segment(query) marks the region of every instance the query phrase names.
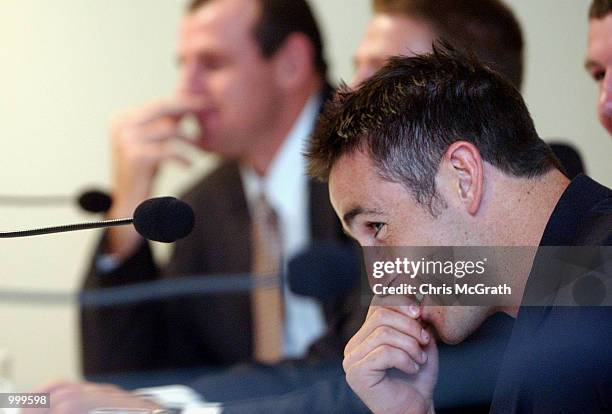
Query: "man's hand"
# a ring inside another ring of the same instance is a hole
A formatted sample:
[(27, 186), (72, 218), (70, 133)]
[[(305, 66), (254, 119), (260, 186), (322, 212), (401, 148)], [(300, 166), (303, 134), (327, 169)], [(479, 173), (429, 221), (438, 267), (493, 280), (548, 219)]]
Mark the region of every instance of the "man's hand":
[(374, 413), (396, 414), (421, 413), (433, 412), (433, 391), (436, 383), (438, 370), (438, 356), (435, 340), (430, 333), (425, 330), (417, 320), (420, 315), (420, 309), (416, 306), (401, 306), (385, 307), (371, 304), (365, 323), (349, 342), (345, 349), (343, 365), (348, 383), (355, 392)]
[(130, 393), (112, 385), (88, 383), (56, 382), (43, 387), (33, 392), (42, 393), (50, 393), (50, 408), (46, 409), (39, 408), (22, 410), (22, 414), (84, 414), (96, 408), (111, 407), (147, 409), (153, 410), (163, 408), (151, 402), (137, 397)]
[[(113, 204), (107, 218), (118, 218), (131, 217), (138, 204), (150, 197), (155, 176), (161, 164), (170, 159), (189, 166), (189, 160), (179, 154), (175, 147), (175, 142), (197, 143), (180, 133), (179, 122), (184, 116), (201, 108), (203, 103), (182, 97), (156, 102), (135, 110), (128, 111), (120, 115), (111, 127), (111, 140), (113, 164)], [(130, 255), (139, 245), (141, 238), (131, 227), (109, 229), (108, 252), (124, 258)]]

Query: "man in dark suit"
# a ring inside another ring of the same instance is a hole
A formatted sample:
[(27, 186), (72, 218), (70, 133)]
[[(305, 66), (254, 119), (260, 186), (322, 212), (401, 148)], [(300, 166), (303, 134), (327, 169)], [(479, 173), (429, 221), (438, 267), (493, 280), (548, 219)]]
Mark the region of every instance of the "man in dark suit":
[[(196, 225), (191, 235), (176, 244), (168, 265), (162, 271), (155, 265), (149, 245), (129, 227), (106, 231), (85, 281), (85, 290), (190, 275), (250, 273), (262, 243), (254, 243), (254, 215), (262, 199), (277, 220), (276, 234), (285, 262), (312, 242), (344, 240), (329, 203), (326, 186), (310, 182), (305, 175), (305, 162), (301, 154), (320, 108), (330, 92), (326, 82), (326, 69), (321, 38), (314, 17), (305, 1), (271, 0), (194, 0), (181, 22), (178, 45), (181, 79), (176, 96), (126, 113), (113, 125), (111, 137), (113, 152), (113, 205), (108, 218), (130, 216), (139, 202), (149, 197), (159, 166), (172, 160), (185, 161), (172, 146), (178, 140), (223, 157), (220, 166), (183, 196), (196, 212)], [(352, 330), (348, 327), (342, 299), (322, 304), (313, 299), (295, 295), (285, 286), (278, 293), (282, 299), (274, 314), (280, 318), (273, 355), (256, 355), (256, 347), (271, 349), (271, 345), (257, 345), (257, 317), (261, 313), (250, 293), (191, 296), (168, 301), (109, 308), (83, 308), (81, 315), (83, 368), (86, 375), (126, 371), (223, 365), (249, 361), (268, 362), (307, 357), (338, 357)], [(179, 121), (188, 115), (196, 119), (201, 133), (195, 142), (183, 135)], [(273, 272), (282, 271), (282, 263)]]
[[(610, 282), (610, 250), (601, 247), (612, 243), (612, 191), (582, 175), (569, 182), (549, 147), (539, 137), (519, 92), (506, 80), (474, 58), (441, 43), (429, 54), (409, 58), (395, 57), (355, 91), (346, 91), (324, 112), (308, 153), (312, 175), (329, 181), (331, 203), (346, 229), (363, 247), (432, 246), (522, 246), (521, 256), (512, 260), (498, 247), (503, 262), (476, 278), (474, 283), (502, 282), (514, 292), (508, 301), (499, 296), (480, 296), (478, 306), (435, 301), (435, 295), (393, 294), (375, 297), (363, 326), (347, 345), (343, 365), (349, 385), (374, 413), (434, 413), (434, 390), (438, 377), (438, 340), (453, 345), (464, 341), (490, 316), (501, 311), (516, 319), (497, 382), (491, 412), (609, 412), (612, 392), (611, 374), (612, 314), (610, 300), (605, 288)], [(376, 282), (388, 287), (402, 287), (401, 269)], [(422, 266), (417, 278), (426, 289), (436, 277)], [(551, 254), (547, 246), (572, 246)], [(426, 263), (422, 252), (409, 258)], [(459, 282), (451, 276), (444, 280), (451, 286)], [(490, 362), (483, 358), (479, 365), (487, 370)], [(574, 246), (594, 246), (587, 252)], [(467, 262), (450, 258), (456, 266)]]

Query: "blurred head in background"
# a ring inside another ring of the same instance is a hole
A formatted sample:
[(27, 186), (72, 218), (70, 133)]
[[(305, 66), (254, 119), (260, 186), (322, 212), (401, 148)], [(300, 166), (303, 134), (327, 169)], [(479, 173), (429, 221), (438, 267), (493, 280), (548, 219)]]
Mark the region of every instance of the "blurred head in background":
[(195, 113), (201, 128), (201, 146), (205, 149), (229, 158), (248, 159), (252, 153), (263, 152), (274, 154), (307, 100), (323, 86), (326, 77), (327, 66), (323, 56), (323, 46), (319, 30), (308, 4), (303, 0), (193, 0), (180, 25), (177, 49), (181, 77), (178, 95), (199, 100), (204, 105)]
[(441, 38), (460, 49), (471, 49), (478, 57), (504, 76), (518, 89), (520, 89), (523, 75), (523, 38), (520, 25), (510, 9), (499, 0), (373, 0), (373, 15), (369, 22), (363, 39), (354, 57), (355, 73), (353, 84), (356, 85), (369, 77), (382, 67), (388, 57), (395, 55), (411, 56), (420, 53), (431, 51), (433, 40)]
[[(367, 26), (365, 34), (354, 58), (355, 74), (352, 84), (356, 86), (379, 70), (389, 57), (396, 55), (412, 56), (420, 53), (431, 52), (433, 40), (442, 39), (460, 50), (471, 50), (478, 58), (503, 76), (520, 91), (523, 78), (524, 44), (521, 26), (511, 10), (499, 0), (373, 0), (372, 4), (374, 13)], [(567, 176), (572, 178), (585, 170), (580, 155), (576, 149), (564, 143), (548, 143), (561, 162)]]
[(597, 107), (599, 119), (602, 125), (612, 134), (612, 22), (612, 0), (594, 0), (591, 4), (589, 11), (589, 24), (587, 58), (585, 66), (592, 77), (599, 85), (599, 98)]

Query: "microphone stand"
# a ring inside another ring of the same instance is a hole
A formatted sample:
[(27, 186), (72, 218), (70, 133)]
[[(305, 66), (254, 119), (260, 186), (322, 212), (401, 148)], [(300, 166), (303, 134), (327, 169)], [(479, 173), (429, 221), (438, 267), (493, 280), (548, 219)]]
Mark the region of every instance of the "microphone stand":
[(15, 238), (49, 234), (67, 232), (91, 229), (129, 225), (133, 223), (133, 218), (124, 218), (122, 219), (116, 219), (91, 222), (56, 226), (8, 232), (0, 232), (0, 239), (7, 238)]

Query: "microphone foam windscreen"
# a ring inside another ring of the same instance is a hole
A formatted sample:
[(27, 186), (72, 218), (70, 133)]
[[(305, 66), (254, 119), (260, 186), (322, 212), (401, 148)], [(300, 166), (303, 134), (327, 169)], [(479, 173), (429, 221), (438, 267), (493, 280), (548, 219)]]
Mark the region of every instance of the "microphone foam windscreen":
[(193, 228), (195, 221), (194, 213), (189, 205), (173, 197), (160, 197), (146, 200), (137, 207), (134, 213), (133, 223), (135, 228), (141, 236), (149, 240), (170, 243), (180, 239), (188, 235)]
[(102, 191), (93, 189), (83, 192), (78, 198), (78, 203), (81, 208), (86, 211), (94, 213), (100, 213), (107, 212), (110, 208), (112, 204), (112, 200), (110, 196), (106, 193)]
[(354, 247), (330, 243), (322, 243), (312, 247), (295, 256), (288, 264), (288, 277), (290, 290), (297, 294), (316, 298), (324, 302), (328, 300), (346, 295), (359, 283), (361, 275), (361, 264), (359, 252)]

